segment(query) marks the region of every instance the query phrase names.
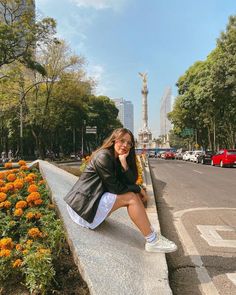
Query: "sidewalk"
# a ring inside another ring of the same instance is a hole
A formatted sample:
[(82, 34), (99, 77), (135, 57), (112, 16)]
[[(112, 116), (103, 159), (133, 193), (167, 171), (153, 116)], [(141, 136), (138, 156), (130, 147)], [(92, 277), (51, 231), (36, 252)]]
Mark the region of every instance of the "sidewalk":
[[(85, 280), (92, 295), (168, 295), (172, 294), (169, 284), (168, 277), (168, 273), (165, 254), (159, 253), (149, 253), (144, 250), (144, 239), (129, 218), (125, 208), (120, 209), (113, 213), (99, 228), (94, 231), (80, 227), (71, 220), (67, 212), (65, 203), (63, 198), (77, 180), (77, 177), (45, 161), (39, 160), (32, 163), (31, 165), (39, 165), (40, 170), (44, 178), (46, 178), (51, 191), (53, 201), (57, 206), (59, 214), (63, 221), (67, 235), (67, 239), (73, 253), (74, 259), (84, 280)], [(159, 230), (159, 225), (150, 175), (148, 167), (145, 167), (145, 175), (148, 193), (150, 197), (150, 201), (147, 207), (147, 212), (150, 219), (155, 228)]]

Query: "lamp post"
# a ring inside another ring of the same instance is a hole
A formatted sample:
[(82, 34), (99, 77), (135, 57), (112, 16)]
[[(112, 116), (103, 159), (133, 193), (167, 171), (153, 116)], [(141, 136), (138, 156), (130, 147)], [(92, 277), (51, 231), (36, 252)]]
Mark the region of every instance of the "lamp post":
[(84, 154), (84, 125), (86, 129), (86, 120), (83, 120), (82, 127), (82, 144), (81, 148), (82, 158)]
[(22, 160), (23, 156), (23, 101), (25, 96), (24, 89), (24, 83), (23, 78), (22, 81), (21, 79), (19, 83), (20, 89), (19, 97), (20, 111), (20, 157)]

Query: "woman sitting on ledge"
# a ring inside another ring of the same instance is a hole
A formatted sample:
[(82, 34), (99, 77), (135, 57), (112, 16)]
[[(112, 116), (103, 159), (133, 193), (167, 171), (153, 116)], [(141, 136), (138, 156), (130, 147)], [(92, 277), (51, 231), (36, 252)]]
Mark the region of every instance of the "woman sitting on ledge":
[(89, 163), (80, 177), (74, 186), (64, 199), (67, 204), (69, 214), (73, 221), (81, 226), (94, 229), (105, 220), (106, 217), (116, 210), (122, 207), (127, 207), (128, 213), (131, 219), (141, 232), (146, 239), (145, 250), (149, 252), (172, 252), (178, 249), (176, 245), (155, 231), (151, 225), (145, 210), (143, 203), (147, 201), (147, 193), (142, 187), (136, 184), (138, 173), (136, 163), (134, 144), (134, 137), (130, 130), (124, 128), (120, 128), (113, 131), (111, 135), (104, 141), (103, 145), (94, 152)]

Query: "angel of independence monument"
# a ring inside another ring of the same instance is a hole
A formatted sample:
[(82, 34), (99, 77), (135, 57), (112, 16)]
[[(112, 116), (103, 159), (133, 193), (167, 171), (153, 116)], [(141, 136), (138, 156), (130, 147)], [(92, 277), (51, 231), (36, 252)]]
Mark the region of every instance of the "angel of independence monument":
[(141, 89), (142, 97), (142, 125), (143, 127), (139, 130), (138, 135), (138, 147), (144, 149), (146, 149), (151, 148), (152, 140), (152, 134), (149, 128), (148, 127), (148, 114), (147, 97), (148, 93), (147, 82), (147, 73), (139, 73), (139, 74), (142, 79), (142, 91)]

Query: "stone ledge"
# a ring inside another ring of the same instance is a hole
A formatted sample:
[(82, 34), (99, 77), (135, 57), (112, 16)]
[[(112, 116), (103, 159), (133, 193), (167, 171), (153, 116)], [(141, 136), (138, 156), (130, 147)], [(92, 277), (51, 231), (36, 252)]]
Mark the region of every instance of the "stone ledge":
[[(128, 216), (125, 208), (120, 209), (115, 212), (101, 225), (94, 231), (80, 227), (71, 220), (66, 209), (66, 204), (63, 199), (76, 181), (77, 177), (45, 161), (37, 160), (29, 166), (37, 165), (47, 182), (52, 194), (52, 199), (56, 206), (63, 221), (69, 243), (73, 253), (74, 259), (84, 280), (85, 280), (92, 295), (160, 295), (171, 295), (172, 292), (169, 286), (167, 265), (166, 264), (165, 254), (159, 253), (149, 253), (144, 251), (144, 239), (138, 230), (133, 224)], [(159, 224), (156, 211), (153, 204), (155, 204), (152, 186), (148, 174), (149, 168), (146, 166), (145, 171), (147, 182), (147, 188), (150, 199), (147, 209), (149, 217), (156, 228), (159, 229)]]

